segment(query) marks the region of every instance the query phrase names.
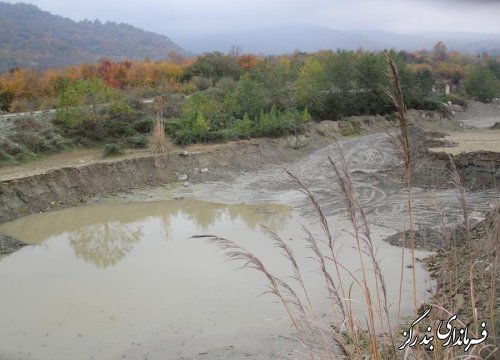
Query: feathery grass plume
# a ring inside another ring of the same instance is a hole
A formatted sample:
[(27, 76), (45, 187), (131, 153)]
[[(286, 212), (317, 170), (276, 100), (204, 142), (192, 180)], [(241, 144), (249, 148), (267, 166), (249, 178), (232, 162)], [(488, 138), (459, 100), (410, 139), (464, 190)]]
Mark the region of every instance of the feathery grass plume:
[[(490, 324), (496, 324), (497, 319), (495, 319), (495, 306), (497, 298), (496, 288), (497, 280), (497, 274), (499, 261), (500, 245), (500, 204), (497, 204), (495, 211), (496, 216), (492, 225), (492, 232), (491, 239), (495, 245), (494, 248), (493, 268), (491, 282), (492, 283), (491, 288), (490, 313)], [(495, 331), (494, 336), (494, 343), (497, 344), (499, 339), (497, 339), (498, 334)]]
[[(270, 273), (261, 261), (253, 254), (234, 242), (224, 238), (213, 235), (196, 235), (191, 238), (203, 238), (210, 244), (216, 245), (220, 249), (224, 251), (227, 258), (234, 261), (239, 261), (243, 262), (242, 268), (248, 268), (256, 270), (264, 274), (268, 282), (268, 291), (264, 292), (276, 296), (280, 301), (286, 311), (289, 318), (292, 322), (293, 326), (297, 332), (299, 338), (299, 342), (304, 346), (309, 356), (313, 360), (316, 358), (310, 346), (305, 332), (302, 325), (293, 309), (294, 308), (300, 312), (304, 309), (295, 293), (287, 284)], [(300, 313), (300, 318), (305, 318), (304, 314)], [(287, 298), (286, 294), (290, 295)]]
[[(341, 311), (343, 319), (342, 323), (347, 322), (348, 335), (349, 341), (353, 341), (357, 358), (361, 359), (363, 350), (362, 349), (353, 312), (352, 311), (350, 293), (349, 294), (349, 298), (341, 298), (331, 275), (327, 269), (326, 258), (345, 270), (352, 278), (362, 290), (363, 288), (352, 272), (351, 272), (340, 263), (330, 257), (324, 255), (320, 248), (316, 239), (313, 235), (307, 228), (303, 227), (303, 230), (306, 235), (305, 240), (308, 244), (307, 247), (315, 256), (310, 258), (314, 260), (318, 263), (320, 273), (324, 279), (329, 298), (332, 304), (331, 312), (335, 313), (334, 309), (339, 308)], [(342, 332), (334, 327), (332, 329), (334, 338)]]
[[(332, 259), (333, 259), (340, 288), (343, 297), (347, 296), (346, 295), (344, 289), (343, 283), (341, 278), (338, 264), (335, 253), (334, 246), (334, 239), (329, 227), (328, 222), (321, 207), (319, 203), (315, 197), (300, 179), (289, 171), (286, 171), (287, 175), (298, 185), (300, 192), (306, 196), (315, 209), (324, 233), (327, 239), (327, 243)], [(345, 316), (345, 310), (342, 304), (342, 312)]]
[(167, 146), (166, 141), (164, 124), (163, 119), (159, 116), (157, 116), (153, 132), (152, 142), (153, 144), (153, 152), (156, 153), (163, 153), (167, 151)]
[(292, 250), (275, 232), (266, 226), (261, 227), (267, 232), (270, 237), (274, 242), (276, 247), (282, 250), (282, 255), (289, 260), (292, 267), (293, 276), (292, 277), (298, 284), (301, 288), (303, 292), (307, 302), (307, 310), (312, 316), (313, 312), (313, 307), (311, 303), (309, 295), (307, 290), (299, 267)]
[(337, 143), (340, 156), (340, 168), (330, 157), (329, 160), (337, 177), (337, 184), (344, 199), (345, 205), (349, 215), (349, 219), (354, 232), (354, 237), (356, 241), (356, 248), (358, 255), (361, 268), (362, 278), (362, 283), (365, 296), (365, 300), (368, 310), (368, 322), (367, 326), (370, 340), (371, 353), (375, 360), (380, 358), (379, 348), (377, 344), (374, 307), (371, 292), (368, 285), (367, 274), (367, 269), (363, 258), (362, 231), (358, 218), (359, 212), (359, 204), (356, 198), (350, 174), (350, 169), (342, 147)]
[[(405, 185), (407, 193), (407, 200), (408, 222), (410, 234), (412, 265), (413, 285), (413, 294), (415, 313), (418, 316), (418, 310), (416, 284), (416, 270), (414, 228), (413, 218), (412, 181), (412, 164), (411, 149), (409, 135), (409, 124), (406, 105), (405, 106), (404, 98), (399, 79), (397, 67), (389, 52), (386, 50), (386, 59), (389, 66), (391, 79), (393, 87), (392, 89), (386, 89), (386, 92), (398, 112), (397, 116), (399, 128), (399, 133), (397, 138), (399, 142), (399, 157), (403, 160)], [(404, 268), (401, 268), (400, 289), (400, 294), (402, 293), (402, 289)], [(405, 235), (406, 229), (403, 227), (403, 245), (402, 254), (404, 254), (405, 242)], [(398, 319), (400, 318), (401, 296), (400, 297), (398, 307)]]
[(470, 271), (470, 288), (471, 300), (472, 312), (475, 324), (477, 325), (477, 315), (474, 284), (473, 273), (472, 252), (472, 248), (471, 227), (467, 205), (465, 191), (466, 193), (465, 187), (459, 174), (453, 159), (449, 155), (451, 174), (451, 182), (455, 189), (456, 193), (456, 197), (458, 201), (463, 217), (463, 223), (466, 234), (468, 250), (468, 263)]
[[(378, 303), (381, 320), (382, 332), (385, 336), (384, 324), (387, 323), (391, 345), (391, 349), (388, 350), (395, 354), (396, 352), (396, 348), (392, 326), (389, 313), (389, 302), (387, 294), (387, 287), (380, 265), (380, 261), (376, 255), (376, 251), (373, 246), (368, 221), (364, 210), (361, 206), (359, 209), (363, 225), (362, 229), (366, 248), (365, 252), (369, 257), (374, 267)], [(382, 314), (382, 306), (385, 317), (385, 322)], [(382, 294), (382, 299), (380, 295), (379, 289)]]
[[(309, 244), (308, 248), (313, 251), (320, 266), (320, 272), (324, 277), (329, 297), (332, 302), (332, 309), (338, 307), (343, 317), (343, 322), (347, 321), (349, 336), (355, 344), (357, 349), (361, 352), (360, 348), (359, 339), (357, 338), (354, 317), (350, 309), (350, 306), (346, 309), (345, 303), (347, 299), (339, 268), (343, 266), (338, 262), (334, 247), (334, 239), (325, 215), (319, 203), (315, 197), (303, 182), (299, 178), (289, 171), (286, 171), (287, 175), (296, 183), (301, 193), (305, 195), (315, 210), (326, 238), (326, 242), (330, 253), (330, 257), (326, 257), (319, 248), (318, 244), (313, 235), (306, 228), (302, 228), (307, 235), (305, 239)], [(340, 288), (341, 295), (331, 275), (327, 270), (326, 266), (325, 257), (333, 262)]]

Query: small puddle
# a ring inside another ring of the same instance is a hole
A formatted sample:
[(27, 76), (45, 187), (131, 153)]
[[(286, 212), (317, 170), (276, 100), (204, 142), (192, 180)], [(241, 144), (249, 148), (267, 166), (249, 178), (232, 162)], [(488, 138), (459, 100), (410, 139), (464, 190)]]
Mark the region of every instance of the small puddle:
[[(264, 343), (274, 336), (290, 334), (290, 327), (279, 304), (270, 295), (258, 296), (267, 289), (264, 276), (252, 270), (235, 271), (241, 264), (226, 261), (222, 253), (199, 239), (189, 239), (193, 234), (214, 234), (233, 240), (257, 255), (275, 275), (285, 277), (290, 275), (288, 263), (273, 246), (260, 224), (275, 230), (294, 250), (315, 304), (323, 311), (329, 311), (322, 279), (316, 272), (316, 265), (303, 241), (302, 225), (306, 225), (315, 234), (321, 234), (318, 226), (307, 219), (301, 218), (289, 207), (281, 205), (225, 205), (192, 200), (173, 201), (114, 204), (97, 204), (30, 216), (0, 226), (0, 231), (35, 245), (24, 248), (0, 261), (0, 359), (93, 359), (150, 358), (176, 359), (232, 347), (259, 353)], [(391, 301), (398, 297), (401, 249), (378, 240), (390, 234), (387, 229), (372, 227)], [(345, 222), (332, 218), (342, 261), (352, 272), (359, 268), (353, 241)], [(411, 269), (405, 268), (403, 313), (411, 313)], [(419, 298), (425, 297), (426, 275), (422, 267), (417, 266)], [(355, 290), (353, 297), (360, 298), (360, 291)], [(397, 313), (397, 300), (391, 312)], [(426, 255), (420, 251), (417, 256), (421, 258)], [(407, 262), (411, 260), (406, 249)]]

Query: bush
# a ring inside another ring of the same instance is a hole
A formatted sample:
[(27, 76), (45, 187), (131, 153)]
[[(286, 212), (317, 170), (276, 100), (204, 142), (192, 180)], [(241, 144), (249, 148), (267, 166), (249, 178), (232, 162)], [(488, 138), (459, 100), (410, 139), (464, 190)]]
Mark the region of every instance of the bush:
[(291, 110), (284, 112), (279, 112), (275, 107), (268, 113), (261, 113), (260, 117), (252, 121), (246, 113), (241, 120), (234, 120), (227, 126), (223, 128), (213, 128), (201, 112), (190, 118), (179, 119), (170, 121), (165, 124), (165, 131), (173, 138), (176, 143), (181, 145), (199, 142), (208, 142), (221, 141), (229, 139), (248, 138), (251, 136), (280, 136), (286, 134), (296, 134), (303, 130), (304, 114), (296, 110)]
[(457, 94), (439, 94), (434, 98), (438, 101), (445, 103), (451, 102), (453, 104), (459, 105), (464, 107), (468, 106), (465, 98)]
[(22, 117), (24, 118), (18, 118), (14, 120), (14, 127), (16, 130), (29, 131), (40, 131), (42, 127), (39, 121), (37, 121), (32, 118), (28, 118)]
[(421, 109), (423, 110), (436, 111), (442, 111), (445, 106), (443, 103), (443, 102), (431, 99), (423, 99), (421, 102)]
[(1, 91), (0, 89), (0, 110), (6, 112), (10, 110), (10, 107), (14, 98), (14, 93), (13, 93), (9, 91)]
[(250, 137), (252, 133), (252, 129), (253, 125), (250, 119), (247, 114), (245, 114), (242, 120), (239, 120), (235, 121), (230, 129), (233, 136), (239, 138), (248, 138)]
[(108, 143), (110, 144), (106, 144), (103, 150), (103, 157), (116, 156), (122, 154), (122, 152), (121, 148), (118, 144), (114, 143)]
[(0, 148), (0, 164), (9, 163), (15, 162), (14, 161), (13, 157), (8, 154)]
[(146, 136), (142, 135), (137, 135), (139, 136), (136, 136), (131, 139), (131, 143), (132, 147), (137, 148), (146, 148), (148, 140)]
[(284, 113), (279, 113), (274, 107), (269, 114), (261, 114), (259, 120), (256, 124), (253, 131), (253, 136), (269, 136), (273, 137), (302, 131), (302, 124), (303, 122), (301, 113), (295, 110), (290, 110)]
[(150, 133), (153, 129), (154, 125), (154, 120), (152, 116), (147, 116), (143, 118), (134, 122), (132, 125), (135, 131), (139, 133), (144, 134)]
[(22, 147), (20, 146), (15, 142), (7, 138), (0, 141), (0, 150), (1, 150), (8, 155), (12, 157), (14, 157), (24, 152)]
[(213, 86), (213, 83), (211, 79), (206, 77), (199, 76), (195, 76), (192, 80), (196, 86), (199, 91), (207, 90), (208, 89)]
[(120, 100), (120, 95), (113, 89), (109, 87), (99, 78), (94, 80), (79, 80), (74, 84), (69, 85), (58, 97), (56, 117), (59, 122), (69, 127), (75, 127), (83, 122), (92, 121), (97, 121), (100, 116), (100, 109), (102, 104), (110, 103), (114, 104), (115, 101)]
[(465, 88), (468, 95), (479, 101), (484, 102), (488, 102), (495, 98), (500, 96), (500, 83), (493, 72), (486, 68), (480, 68), (473, 71), (470, 75), (466, 81)]
[(357, 135), (361, 133), (361, 127), (359, 123), (359, 122), (351, 120), (342, 120), (338, 122), (340, 132), (342, 136), (350, 136)]
[(37, 133), (28, 132), (24, 132), (23, 134), (19, 133), (14, 134), (10, 138), (18, 144), (22, 146), (32, 153), (36, 154), (47, 153), (52, 152), (56, 150), (48, 139), (41, 136)]
[(133, 135), (134, 131), (130, 124), (134, 120), (135, 111), (124, 96), (120, 95), (116, 90), (108, 87), (102, 80), (96, 79), (94, 80), (80, 80), (75, 83), (68, 86), (60, 95), (58, 100), (55, 123), (63, 128), (67, 134), (73, 137), (81, 137), (96, 141), (99, 141), (107, 137), (120, 137)]

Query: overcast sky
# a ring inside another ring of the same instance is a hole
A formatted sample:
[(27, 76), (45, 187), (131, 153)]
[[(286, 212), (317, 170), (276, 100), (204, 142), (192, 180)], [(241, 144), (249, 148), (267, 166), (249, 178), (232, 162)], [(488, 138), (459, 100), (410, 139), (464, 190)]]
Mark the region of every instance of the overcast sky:
[[(144, 29), (164, 34), (173, 38), (177, 35), (204, 32), (227, 32), (278, 25), (316, 25), (343, 30), (380, 30), (403, 33), (437, 31), (454, 31), (500, 33), (500, 0), (119, 0), (24, 0), (46, 10), (75, 20), (92, 19), (129, 23)], [(6, 0), (12, 3), (19, 2), (14, 0)]]

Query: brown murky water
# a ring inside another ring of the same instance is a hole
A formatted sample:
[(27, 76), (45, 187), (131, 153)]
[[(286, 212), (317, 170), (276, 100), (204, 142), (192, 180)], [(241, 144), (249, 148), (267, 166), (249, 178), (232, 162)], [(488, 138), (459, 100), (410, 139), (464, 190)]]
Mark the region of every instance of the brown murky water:
[[(136, 359), (233, 358), (230, 354), (261, 354), (281, 351), (280, 336), (290, 334), (290, 328), (281, 308), (270, 295), (258, 297), (265, 289), (265, 278), (253, 270), (235, 271), (240, 264), (225, 261), (223, 254), (201, 240), (189, 239), (194, 234), (216, 234), (236, 241), (259, 256), (277, 276), (289, 275), (289, 265), (267, 237), (260, 223), (274, 229), (292, 246), (301, 264), (315, 304), (323, 311), (328, 311), (324, 287), (302, 239), (302, 225), (307, 225), (316, 235), (321, 233), (317, 224), (299, 215), (286, 205), (225, 205), (192, 200), (115, 204), (98, 204), (26, 217), (0, 226), (0, 231), (33, 244), (0, 261), (0, 359)], [(387, 244), (379, 240), (392, 232), (384, 228), (372, 227), (391, 301), (398, 296), (401, 249)], [(342, 262), (354, 272), (359, 268), (353, 240), (347, 232), (349, 228), (343, 220), (331, 218)], [(429, 285), (423, 269), (418, 265), (418, 295), (423, 298)], [(403, 311), (411, 312), (411, 296), (409, 292), (404, 294)], [(406, 289), (411, 289), (411, 270), (405, 268)], [(354, 298), (360, 298), (360, 291), (354, 291)], [(396, 313), (397, 305), (391, 310)]]

